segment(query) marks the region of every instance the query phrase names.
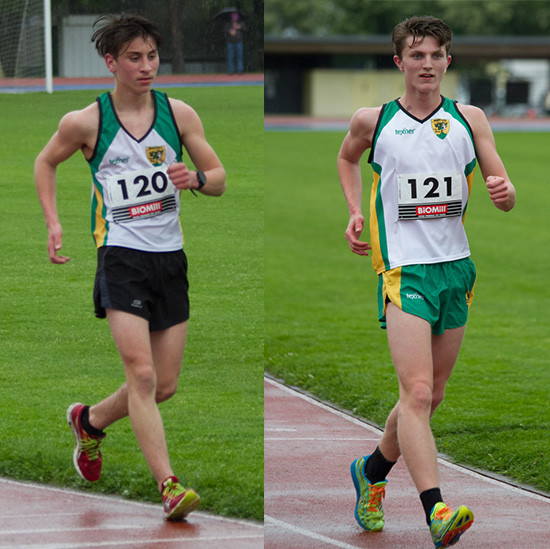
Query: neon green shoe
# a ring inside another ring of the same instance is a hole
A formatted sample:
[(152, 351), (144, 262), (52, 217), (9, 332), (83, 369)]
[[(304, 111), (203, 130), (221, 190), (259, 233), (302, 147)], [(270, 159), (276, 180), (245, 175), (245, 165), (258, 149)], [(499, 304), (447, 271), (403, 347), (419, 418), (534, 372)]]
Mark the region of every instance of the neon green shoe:
[(465, 506), (461, 506), (454, 512), (442, 502), (438, 502), (434, 507), (431, 514), (431, 520), (430, 529), (435, 548), (443, 548), (451, 546), (458, 542), (461, 535), (473, 524), (474, 516), (472, 512)]
[(385, 488), (387, 480), (382, 481), (373, 485), (369, 482), (364, 473), (364, 467), (365, 463), (370, 456), (365, 456), (354, 461), (351, 465), (350, 469), (357, 496), (355, 511), (355, 517), (360, 526), (366, 530), (371, 531), (381, 531), (385, 523), (382, 505), (382, 501), (385, 496)]

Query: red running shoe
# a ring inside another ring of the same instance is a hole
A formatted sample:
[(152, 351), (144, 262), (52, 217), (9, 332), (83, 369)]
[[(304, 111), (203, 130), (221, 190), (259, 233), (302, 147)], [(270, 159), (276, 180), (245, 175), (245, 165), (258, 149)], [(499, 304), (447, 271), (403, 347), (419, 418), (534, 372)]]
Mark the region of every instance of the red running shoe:
[(92, 482), (99, 480), (101, 474), (102, 460), (102, 456), (99, 447), (105, 435), (98, 437), (90, 435), (83, 429), (81, 422), (81, 418), (85, 405), (80, 403), (76, 403), (69, 406), (66, 416), (67, 420), (75, 439), (75, 448), (73, 454), (73, 460), (74, 466), (78, 474), (85, 480)]
[(192, 489), (186, 489), (181, 485), (176, 477), (172, 476), (166, 479), (162, 484), (162, 500), (164, 508), (164, 515), (166, 520), (172, 521), (184, 519), (187, 515), (198, 508), (200, 504), (200, 496)]

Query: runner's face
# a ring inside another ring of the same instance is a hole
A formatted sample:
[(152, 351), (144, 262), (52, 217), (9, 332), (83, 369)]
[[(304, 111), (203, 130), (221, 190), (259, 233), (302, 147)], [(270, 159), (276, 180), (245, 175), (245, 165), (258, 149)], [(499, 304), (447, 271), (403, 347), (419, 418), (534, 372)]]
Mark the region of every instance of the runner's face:
[(407, 44), (403, 50), (401, 60), (395, 55), (394, 60), (399, 68), (404, 74), (407, 82), (420, 90), (426, 91), (430, 91), (438, 88), (449, 64), (451, 60), (450, 56), (446, 54), (445, 48), (433, 37), (427, 36), (420, 42), (413, 43), (414, 39), (411, 35), (407, 40)]
[(116, 59), (112, 56), (108, 54), (106, 57), (106, 62), (109, 69), (115, 76), (117, 83), (127, 86), (139, 93), (148, 92), (156, 75), (159, 65), (159, 58), (157, 48), (153, 39), (145, 40), (141, 38), (136, 38), (126, 46), (122, 48), (121, 52)]

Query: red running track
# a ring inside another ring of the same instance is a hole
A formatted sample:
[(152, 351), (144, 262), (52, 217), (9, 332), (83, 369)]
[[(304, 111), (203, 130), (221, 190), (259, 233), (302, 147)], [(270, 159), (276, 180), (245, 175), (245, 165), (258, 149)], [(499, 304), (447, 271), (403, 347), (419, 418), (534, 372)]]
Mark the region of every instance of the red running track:
[[(242, 82), (242, 83), (263, 81), (264, 77), (263, 73), (245, 73), (232, 75), (222, 74), (201, 74), (167, 75), (158, 75), (155, 79), (155, 85), (160, 87), (164, 84), (206, 84), (219, 83)], [(89, 84), (102, 84), (108, 87), (113, 87), (113, 76), (106, 76), (104, 77), (76, 77), (72, 78), (62, 77), (53, 78), (53, 84), (54, 88), (61, 86), (73, 85), (77, 86)], [(0, 80), (0, 88), (19, 86), (29, 87), (36, 86), (44, 86), (45, 78), (4, 78)]]
[(159, 549), (193, 548), (210, 549), (263, 549), (263, 524), (229, 519), (200, 512), (191, 513), (185, 522), (165, 522), (161, 505), (145, 504), (108, 496), (102, 496), (40, 485), (0, 479), (0, 549), (81, 549), (104, 548)]
[[(267, 378), (264, 382), (265, 442), (265, 549), (322, 549), (326, 548), (417, 549), (434, 548), (416, 490), (401, 459), (389, 475), (384, 506), (386, 525), (382, 533), (368, 533), (358, 526), (354, 518), (355, 492), (349, 471), (350, 463), (360, 455), (372, 453), (381, 436), (381, 431), (371, 426)], [(503, 549), (540, 549), (550, 547), (550, 533), (547, 520), (550, 510), (550, 498), (482, 475), (439, 458), (440, 481), (444, 498), (452, 508), (465, 503), (475, 514), (474, 524), (461, 538), (456, 546), (464, 549), (484, 547)]]

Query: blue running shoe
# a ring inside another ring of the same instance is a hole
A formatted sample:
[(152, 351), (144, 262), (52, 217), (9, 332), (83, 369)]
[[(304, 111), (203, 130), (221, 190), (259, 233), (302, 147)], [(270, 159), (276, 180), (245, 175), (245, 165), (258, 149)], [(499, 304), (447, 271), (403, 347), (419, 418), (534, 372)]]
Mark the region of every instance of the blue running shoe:
[(371, 484), (364, 474), (364, 466), (367, 460), (371, 456), (366, 456), (358, 459), (353, 462), (350, 467), (352, 479), (356, 490), (357, 498), (355, 509), (355, 517), (360, 526), (368, 531), (381, 531), (385, 524), (382, 506), (382, 501), (385, 496), (385, 488), (387, 480), (382, 481), (375, 484)]
[(431, 520), (430, 529), (435, 548), (445, 548), (453, 545), (458, 542), (461, 535), (473, 524), (474, 516), (472, 512), (465, 506), (461, 506), (454, 512), (442, 502), (438, 502), (434, 507), (431, 514)]

